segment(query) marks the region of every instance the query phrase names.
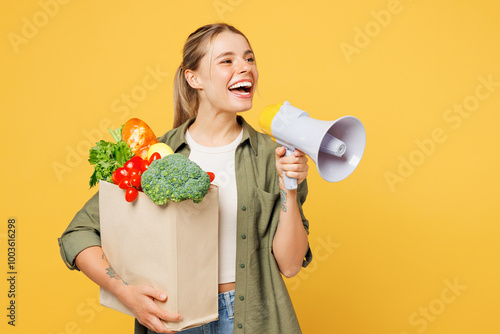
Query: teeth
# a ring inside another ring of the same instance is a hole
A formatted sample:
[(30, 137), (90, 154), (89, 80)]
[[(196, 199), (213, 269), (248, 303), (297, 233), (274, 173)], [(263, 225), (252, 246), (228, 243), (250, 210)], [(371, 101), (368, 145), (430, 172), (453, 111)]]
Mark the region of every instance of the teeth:
[(235, 85), (230, 86), (229, 89), (235, 89), (241, 87), (252, 87), (252, 83), (248, 81), (242, 81), (244, 82), (240, 82), (233, 84)]

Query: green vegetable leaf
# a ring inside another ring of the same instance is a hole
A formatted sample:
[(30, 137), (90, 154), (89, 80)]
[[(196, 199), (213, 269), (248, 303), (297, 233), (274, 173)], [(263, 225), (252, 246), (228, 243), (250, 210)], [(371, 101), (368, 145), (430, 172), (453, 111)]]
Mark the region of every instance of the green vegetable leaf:
[[(100, 180), (111, 182), (111, 176), (115, 170), (121, 167), (134, 155), (126, 142), (125, 142), (120, 139), (115, 143), (109, 142), (102, 140), (96, 143), (96, 145), (90, 149), (88, 162), (95, 167), (90, 179), (89, 184), (92, 189)], [(121, 139), (121, 128), (120, 130), (120, 137)]]
[(124, 125), (121, 126), (121, 127), (114, 130), (110, 129), (108, 129), (108, 130), (115, 141), (117, 143), (121, 141), (122, 139), (122, 132)]

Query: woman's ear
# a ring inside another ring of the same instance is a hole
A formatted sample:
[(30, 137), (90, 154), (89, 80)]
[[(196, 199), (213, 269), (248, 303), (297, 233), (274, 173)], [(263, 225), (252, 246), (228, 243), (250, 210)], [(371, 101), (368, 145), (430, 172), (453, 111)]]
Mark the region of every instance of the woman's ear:
[(194, 89), (202, 89), (202, 86), (197, 77), (196, 73), (189, 69), (185, 71), (185, 76), (186, 80), (190, 86)]

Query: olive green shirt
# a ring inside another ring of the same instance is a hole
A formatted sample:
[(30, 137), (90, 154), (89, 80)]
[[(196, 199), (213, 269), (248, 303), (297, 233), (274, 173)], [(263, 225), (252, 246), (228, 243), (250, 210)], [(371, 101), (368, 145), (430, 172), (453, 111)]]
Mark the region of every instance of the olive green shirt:
[[(290, 298), (272, 251), (272, 244), (279, 220), (280, 206), (278, 178), (275, 165), (275, 149), (277, 145), (270, 137), (254, 130), (242, 117), (238, 117), (238, 122), (243, 126), (243, 138), (235, 152), (235, 166), (238, 196), (236, 265), (236, 280), (234, 314), (234, 333), (283, 333), (287, 334), (302, 333)], [(97, 192), (76, 215), (59, 240), (62, 258), (70, 269), (78, 269), (73, 262), (80, 251), (88, 247), (100, 245), (99, 210)], [(158, 141), (168, 143), (174, 152), (189, 156), (190, 150), (185, 139), (185, 130), (195, 119), (191, 119), (181, 126), (166, 133)], [(304, 227), (309, 234), (309, 224), (302, 213), (302, 206), (307, 196), (307, 184), (305, 180), (298, 187), (297, 200)], [(135, 333), (152, 333), (136, 321)], [(303, 267), (307, 266), (313, 258), (309, 247), (303, 262)]]

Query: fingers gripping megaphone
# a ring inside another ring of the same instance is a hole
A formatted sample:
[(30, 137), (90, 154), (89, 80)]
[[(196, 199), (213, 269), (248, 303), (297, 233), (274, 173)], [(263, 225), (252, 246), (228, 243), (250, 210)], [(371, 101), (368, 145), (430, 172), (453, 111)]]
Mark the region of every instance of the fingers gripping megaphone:
[[(264, 133), (272, 137), (274, 141), (286, 148), (286, 155), (291, 155), (295, 149), (299, 149), (311, 158), (316, 165), (320, 176), (328, 182), (337, 182), (343, 180), (355, 170), (359, 163), (364, 152), (366, 140), (366, 134), (363, 124), (354, 116), (345, 116), (333, 121), (323, 121), (310, 118), (308, 113), (292, 106), (286, 100), (283, 104), (271, 105), (265, 108), (261, 113), (259, 123)], [(297, 180), (283, 175), (286, 189), (297, 189)]]

